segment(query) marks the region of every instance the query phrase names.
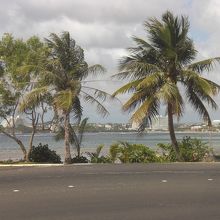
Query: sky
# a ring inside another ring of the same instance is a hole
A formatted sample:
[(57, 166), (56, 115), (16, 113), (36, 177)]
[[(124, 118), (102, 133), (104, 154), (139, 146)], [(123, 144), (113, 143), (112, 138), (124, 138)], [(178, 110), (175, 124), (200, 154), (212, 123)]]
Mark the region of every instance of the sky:
[[(111, 75), (117, 73), (118, 62), (121, 57), (127, 53), (125, 49), (133, 45), (131, 38), (133, 35), (146, 39), (146, 34), (143, 28), (143, 22), (152, 16), (159, 18), (167, 10), (169, 10), (177, 15), (185, 15), (189, 17), (190, 23), (190, 36), (194, 41), (198, 54), (197, 60), (212, 57), (220, 56), (220, 0), (214, 0), (131, 0), (34, 0), (0, 0), (0, 33), (1, 37), (5, 33), (11, 33), (16, 37), (22, 38), (26, 39), (32, 35), (36, 35), (42, 38), (48, 37), (51, 32), (60, 33), (63, 31), (69, 31), (71, 35), (76, 41), (85, 51), (86, 60), (90, 65), (99, 63), (107, 69), (107, 73), (103, 76), (96, 79), (101, 81), (99, 81), (88, 84), (91, 86), (97, 87), (111, 93), (121, 86), (123, 82), (110, 80)], [(108, 101), (104, 104), (111, 114), (104, 119), (97, 114), (95, 108), (88, 105), (84, 104), (84, 115), (90, 118), (90, 122), (128, 122), (130, 115), (121, 111), (121, 104), (117, 102)], [(185, 113), (180, 122), (196, 122), (201, 120), (197, 113), (186, 104), (185, 109)], [(216, 66), (215, 70), (205, 76), (220, 84), (220, 67)], [(214, 111), (210, 111), (212, 119), (220, 119), (220, 110)], [(119, 97), (122, 103), (127, 100), (129, 95)], [(220, 95), (214, 98), (220, 107)], [(161, 115), (165, 114), (162, 106)]]

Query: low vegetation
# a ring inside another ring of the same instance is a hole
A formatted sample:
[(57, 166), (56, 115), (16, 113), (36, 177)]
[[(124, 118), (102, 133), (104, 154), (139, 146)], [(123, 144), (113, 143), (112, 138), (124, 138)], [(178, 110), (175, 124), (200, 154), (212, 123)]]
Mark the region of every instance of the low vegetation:
[[(91, 153), (87, 153), (89, 157), (89, 162), (94, 163), (153, 163), (158, 162), (177, 162), (178, 159), (174, 150), (171, 144), (161, 144), (163, 143), (158, 144), (158, 149), (154, 150), (142, 144), (133, 144), (126, 142), (119, 142), (111, 145), (110, 147), (108, 155), (102, 155), (101, 152), (104, 146), (102, 145), (98, 146), (95, 152)], [(213, 155), (213, 150), (207, 144), (198, 139), (189, 137), (184, 137), (183, 140), (179, 141), (178, 144), (180, 148), (180, 153), (182, 158), (184, 162), (195, 162), (208, 161), (213, 160), (216, 156)]]
[(52, 163), (61, 163), (61, 158), (56, 152), (56, 151), (49, 149), (48, 145), (42, 145), (40, 142), (39, 145), (37, 147), (33, 146), (32, 151), (30, 153), (30, 160), (31, 162)]
[[(111, 145), (109, 149), (108, 153), (104, 152), (103, 153), (104, 145), (100, 145), (96, 148), (95, 152), (88, 152), (84, 155), (80, 154), (72, 158), (71, 163), (154, 163), (175, 162), (179, 161), (171, 144), (167, 144), (159, 143), (156, 150), (142, 144), (134, 144), (126, 142), (118, 142)], [(213, 150), (208, 144), (204, 142), (199, 139), (186, 136), (180, 141), (178, 143), (180, 150), (181, 157), (183, 158), (183, 162), (191, 162), (214, 161), (220, 161), (220, 155), (214, 155)], [(55, 151), (50, 149), (47, 144), (43, 146), (40, 142), (37, 147), (33, 146), (33, 148), (30, 154), (30, 163), (62, 163), (61, 158)], [(16, 161), (10, 160), (0, 161), (0, 164), (28, 164), (24, 160)]]
[[(180, 149), (180, 153), (183, 159), (183, 161), (188, 162), (198, 162), (206, 160), (213, 157), (213, 150), (207, 145), (208, 144), (203, 142), (199, 139), (188, 137), (184, 137), (183, 140), (178, 142), (179, 147)], [(158, 144), (163, 160), (169, 162), (173, 162), (177, 161), (177, 158), (175, 153), (171, 145), (172, 144)]]

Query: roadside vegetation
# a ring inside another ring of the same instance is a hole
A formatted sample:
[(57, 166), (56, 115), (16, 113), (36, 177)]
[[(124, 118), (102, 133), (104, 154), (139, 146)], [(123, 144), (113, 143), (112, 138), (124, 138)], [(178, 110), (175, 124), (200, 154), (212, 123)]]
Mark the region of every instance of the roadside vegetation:
[[(207, 108), (217, 109), (217, 104), (213, 98), (219, 93), (220, 85), (202, 76), (202, 74), (212, 71), (216, 63), (220, 63), (220, 57), (211, 58), (201, 61), (196, 61), (197, 53), (192, 40), (189, 36), (189, 21), (187, 17), (174, 15), (167, 10), (160, 19), (150, 18), (143, 23), (147, 34), (147, 39), (133, 37), (135, 46), (128, 49), (127, 55), (120, 60), (118, 73), (112, 77), (128, 82), (110, 95), (105, 91), (89, 86), (90, 79), (99, 74), (105, 74), (107, 70), (100, 64), (94, 64), (90, 66), (85, 60), (84, 51), (66, 31), (60, 34), (52, 33), (44, 40), (34, 36), (26, 40), (14, 38), (11, 34), (4, 34), (0, 42), (0, 121), (4, 120), (7, 126), (0, 126), (0, 132), (13, 140), (20, 148), (23, 154), (22, 160), (28, 162), (60, 162), (60, 157), (46, 145), (33, 146), (34, 138), (40, 123), (41, 130), (45, 131), (47, 125), (57, 133), (56, 139), (64, 141), (64, 163), (69, 164), (75, 162), (110, 163), (137, 163), (183, 161), (203, 161), (212, 154), (211, 149), (199, 140), (188, 137), (178, 142), (175, 135), (174, 118), (179, 119), (184, 113), (185, 102), (189, 103), (201, 117), (210, 128), (211, 119)], [(131, 121), (139, 124), (139, 131), (143, 132), (147, 125), (151, 125), (152, 121), (159, 115), (161, 106), (166, 107), (171, 144), (166, 145), (161, 143), (156, 151), (144, 145), (121, 142), (112, 145), (108, 155), (102, 155), (103, 146), (99, 146), (95, 152), (82, 155), (81, 150), (83, 136), (88, 118), (82, 120), (83, 110), (82, 101), (91, 105), (96, 105), (97, 113), (104, 117), (109, 114), (104, 102), (124, 93), (131, 94), (130, 98), (123, 104), (122, 110), (132, 113)], [(16, 121), (19, 114), (29, 119), (31, 124), (29, 143), (26, 147), (16, 132)], [(50, 111), (51, 118), (46, 123), (45, 114)], [(76, 156), (71, 155), (72, 146), (76, 151)]]
[[(119, 143), (112, 144), (109, 149), (109, 153), (107, 155), (101, 154), (101, 150), (103, 149), (103, 145), (97, 147), (96, 152), (92, 153), (88, 153), (89, 157), (89, 161), (92, 163), (158, 163), (171, 162), (175, 162), (179, 161), (173, 149), (171, 144), (165, 144), (159, 143), (156, 150), (152, 148), (141, 144), (133, 144), (126, 142), (117, 142)], [(210, 148), (207, 144), (196, 138), (184, 137), (183, 140), (178, 142), (180, 149), (180, 153), (182, 158), (183, 158), (182, 162), (195, 162), (210, 161), (214, 161), (215, 159), (212, 148)]]
[[(88, 152), (80, 153), (80, 155), (77, 154), (72, 158), (71, 163), (158, 163), (179, 162), (173, 149), (171, 144), (167, 144), (159, 143), (156, 148), (149, 147), (142, 144), (133, 144), (126, 142), (118, 142), (112, 144), (108, 149), (107, 153), (104, 145), (99, 145), (94, 152)], [(184, 137), (178, 144), (180, 148), (180, 152), (183, 162), (203, 162), (219, 161), (219, 155), (214, 155), (213, 150), (207, 143), (201, 141), (200, 139), (188, 137)], [(40, 143), (36, 148), (34, 145), (30, 154), (30, 162), (41, 163), (61, 163), (61, 158), (55, 151), (50, 149), (47, 145), (43, 145)], [(0, 161), (0, 164), (5, 164), (24, 163), (23, 159), (19, 161), (8, 160), (6, 161)]]

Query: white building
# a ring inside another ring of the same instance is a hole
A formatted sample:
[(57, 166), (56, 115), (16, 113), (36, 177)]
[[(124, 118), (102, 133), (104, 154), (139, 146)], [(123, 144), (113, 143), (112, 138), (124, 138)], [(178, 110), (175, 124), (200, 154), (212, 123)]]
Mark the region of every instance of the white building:
[(212, 123), (213, 126), (216, 127), (220, 126), (220, 120), (213, 120)]
[(105, 129), (110, 130), (112, 129), (112, 125), (110, 124), (105, 124)]
[(137, 122), (132, 122), (131, 129), (128, 130), (138, 130), (140, 124)]
[(166, 115), (165, 117), (161, 115), (158, 115), (157, 117), (152, 120), (151, 129), (154, 130), (168, 130), (168, 118)]

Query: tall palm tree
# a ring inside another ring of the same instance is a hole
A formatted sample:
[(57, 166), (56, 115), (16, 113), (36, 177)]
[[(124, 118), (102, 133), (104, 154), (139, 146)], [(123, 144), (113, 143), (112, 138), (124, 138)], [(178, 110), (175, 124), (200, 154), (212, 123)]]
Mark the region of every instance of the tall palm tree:
[[(173, 120), (174, 116), (181, 117), (184, 111), (184, 100), (185, 98), (210, 126), (211, 120), (207, 108), (207, 104), (216, 109), (217, 105), (213, 98), (219, 91), (220, 87), (219, 85), (201, 76), (204, 71), (208, 72), (212, 70), (215, 62), (220, 62), (220, 57), (212, 58), (198, 62), (192, 63), (196, 58), (197, 52), (194, 47), (193, 42), (188, 36), (189, 28), (189, 22), (187, 17), (181, 16), (182, 17), (175, 16), (168, 11), (162, 15), (162, 19), (151, 18), (144, 23), (144, 26), (148, 35), (148, 39), (146, 40), (136, 37), (132, 37), (137, 46), (128, 49), (129, 55), (121, 59), (119, 67), (119, 73), (114, 76), (123, 79), (129, 79), (130, 82), (118, 89), (112, 96), (124, 93), (132, 93), (131, 97), (123, 106), (123, 110), (128, 111), (134, 111), (131, 120), (139, 123), (140, 127), (144, 128), (144, 122), (148, 121), (150, 123), (159, 113), (160, 104), (165, 104), (168, 116), (168, 124), (171, 141), (178, 160), (181, 160), (181, 157), (174, 129), (174, 124)], [(185, 89), (185, 97), (180, 94)]]
[(84, 58), (84, 52), (82, 48), (76, 44), (75, 40), (71, 38), (69, 32), (64, 32), (59, 36), (54, 33), (50, 34), (50, 38), (45, 40), (49, 48), (48, 53), (48, 59), (42, 65), (41, 75), (36, 86), (37, 88), (33, 89), (26, 97), (25, 101), (25, 105), (29, 105), (33, 102), (35, 103), (39, 101), (41, 96), (49, 92), (52, 95), (53, 103), (56, 109), (61, 116), (65, 133), (64, 137), (65, 147), (65, 163), (71, 163), (70, 140), (70, 118), (73, 117), (78, 122), (80, 122), (82, 112), (81, 99), (84, 99), (87, 103), (95, 104), (99, 113), (104, 116), (109, 113), (102, 103), (109, 95), (103, 91), (89, 86), (83, 83), (85, 78), (92, 74), (100, 73), (104, 73), (105, 69), (101, 65), (97, 64), (89, 67)]

